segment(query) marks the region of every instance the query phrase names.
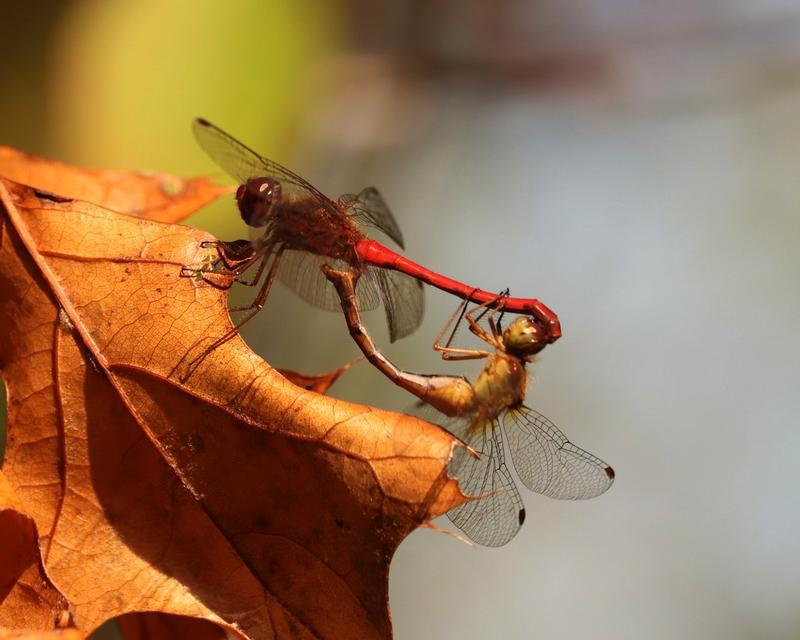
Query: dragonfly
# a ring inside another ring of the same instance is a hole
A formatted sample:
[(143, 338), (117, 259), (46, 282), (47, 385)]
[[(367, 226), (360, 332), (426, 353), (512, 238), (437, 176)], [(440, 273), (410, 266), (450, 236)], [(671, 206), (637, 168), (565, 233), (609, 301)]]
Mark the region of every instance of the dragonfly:
[[(218, 165), (240, 183), (235, 198), (241, 217), (250, 229), (251, 240), (205, 242), (202, 246), (216, 248), (219, 257), (197, 267), (184, 267), (184, 275), (203, 277), (203, 273), (224, 271), (237, 281), (261, 288), (250, 305), (231, 310), (250, 313), (239, 321), (239, 328), (263, 307), (276, 277), (307, 301), (323, 309), (338, 310), (340, 306), (336, 293), (322, 274), (322, 265), (353, 270), (359, 274), (356, 303), (359, 310), (375, 309), (383, 303), (392, 342), (413, 332), (420, 324), (423, 313), (423, 282), (476, 303), (497, 299), (495, 294), (463, 284), (413, 262), (366, 235), (364, 230), (377, 229), (403, 249), (404, 240), (396, 220), (377, 189), (369, 186), (357, 194), (346, 194), (333, 200), (292, 171), (260, 155), (205, 119), (197, 118), (192, 128), (199, 144)], [(552, 343), (562, 335), (557, 314), (537, 299), (505, 298), (504, 304), (507, 311), (535, 315), (547, 328), (547, 340)], [(243, 274), (252, 270), (255, 274), (246, 279)]]
[[(474, 499), (450, 510), (447, 517), (474, 542), (488, 546), (502, 546), (514, 537), (526, 518), (522, 499), (505, 458), (507, 443), (516, 473), (528, 489), (552, 498), (574, 500), (596, 497), (609, 489), (615, 478), (614, 470), (599, 458), (575, 445), (545, 416), (524, 404), (528, 378), (526, 368), (548, 343), (546, 326), (536, 317), (519, 315), (503, 330), (502, 325), (502, 296), (466, 310), (467, 301), (462, 302), (434, 341), (434, 348), (446, 360), (486, 360), (483, 369), (473, 384), (463, 376), (417, 374), (401, 370), (378, 350), (365, 328), (354, 300), (358, 273), (325, 267), (325, 275), (336, 288), (350, 333), (367, 359), (391, 380), (446, 416), (441, 424), (467, 446), (457, 447), (448, 466), (448, 474), (458, 479), (463, 492)], [(469, 330), (488, 345), (490, 349), (452, 348), (451, 343), (462, 318), (466, 320)], [(447, 342), (442, 344), (443, 337), (459, 313), (459, 317)]]

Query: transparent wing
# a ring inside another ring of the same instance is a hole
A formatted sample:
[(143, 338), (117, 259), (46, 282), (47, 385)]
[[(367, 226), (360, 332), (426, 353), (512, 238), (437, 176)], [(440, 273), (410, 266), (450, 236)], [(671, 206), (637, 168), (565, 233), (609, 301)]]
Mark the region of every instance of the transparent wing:
[(420, 399), (416, 399), (403, 410), (402, 412), (439, 426), (455, 435), (458, 431), (465, 432), (465, 428), (461, 424), (465, 422), (464, 416), (447, 416), (425, 401)]
[(336, 204), (321, 192), (301, 177), (288, 169), (263, 157), (216, 126), (204, 119), (196, 118), (193, 124), (193, 130), (198, 143), (213, 161), (240, 183), (256, 177), (272, 177), (278, 180), (284, 189), (303, 197), (312, 197), (334, 213), (340, 214)]
[(418, 328), (422, 320), (424, 309), (424, 298), (422, 284), (415, 279), (400, 272), (381, 268), (368, 267), (367, 272), (376, 282), (378, 291), (384, 304), (391, 342), (395, 341), (410, 334)]
[(610, 487), (614, 479), (614, 470), (600, 459), (571, 443), (549, 419), (528, 407), (522, 406), (507, 411), (504, 417), (504, 429), (508, 440), (515, 469), (525, 485), (533, 491), (553, 498), (564, 499), (587, 499), (602, 494)]
[(374, 187), (367, 187), (358, 194), (345, 194), (339, 198), (339, 204), (347, 209), (354, 219), (363, 225), (375, 227), (384, 233), (402, 248), (405, 248), (402, 233), (393, 215), (378, 190)]
[(457, 479), (464, 494), (479, 498), (450, 510), (447, 514), (450, 520), (470, 538), (478, 544), (495, 547), (504, 545), (516, 535), (525, 517), (525, 510), (518, 490), (504, 461), (503, 443), (499, 425), (495, 419), (479, 421), (471, 424), (460, 433), (453, 432), (479, 453), (480, 457), (476, 459), (464, 448), (457, 446), (447, 472)]
[[(309, 303), (319, 308), (332, 311), (341, 311), (341, 303), (335, 288), (326, 278), (321, 269), (324, 263), (338, 270), (347, 270), (351, 266), (344, 261), (334, 259), (303, 251), (285, 250), (282, 255), (278, 276), (280, 281)], [(377, 308), (381, 300), (373, 277), (368, 273), (359, 278), (356, 288), (356, 302), (359, 310), (369, 310)]]

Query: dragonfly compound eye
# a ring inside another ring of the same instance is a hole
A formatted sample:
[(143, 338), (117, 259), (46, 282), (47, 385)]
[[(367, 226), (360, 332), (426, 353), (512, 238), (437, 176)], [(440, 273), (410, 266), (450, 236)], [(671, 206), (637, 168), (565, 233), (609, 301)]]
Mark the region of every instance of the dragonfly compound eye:
[(544, 328), (537, 323), (535, 319), (526, 316), (522, 316), (515, 319), (506, 329), (503, 334), (503, 341), (507, 352), (511, 354), (523, 357), (534, 355), (542, 350), (547, 344), (547, 333)]
[(273, 178), (262, 177), (264, 178), (252, 178), (238, 188), (236, 197), (241, 217), (248, 226), (255, 227), (261, 227), (266, 225), (275, 208), (281, 201), (281, 184)]

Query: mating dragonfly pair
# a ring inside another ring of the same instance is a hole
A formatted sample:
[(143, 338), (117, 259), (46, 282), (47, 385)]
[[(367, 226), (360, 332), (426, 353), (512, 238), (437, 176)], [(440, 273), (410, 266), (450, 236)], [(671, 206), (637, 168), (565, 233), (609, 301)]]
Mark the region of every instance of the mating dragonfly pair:
[[(205, 242), (216, 250), (219, 257), (200, 267), (184, 269), (184, 275), (203, 278), (205, 273), (224, 271), (239, 282), (260, 288), (251, 306), (231, 310), (246, 313), (237, 323), (237, 330), (263, 307), (276, 276), (310, 303), (325, 309), (342, 309), (354, 340), (370, 362), (397, 384), (443, 413), (442, 424), (468, 446), (456, 450), (448, 470), (459, 482), (464, 493), (476, 498), (448, 512), (451, 521), (477, 543), (500, 547), (514, 537), (526, 517), (520, 494), (505, 462), (504, 439), (508, 444), (516, 473), (530, 490), (559, 499), (586, 499), (602, 494), (613, 483), (614, 471), (601, 460), (572, 444), (547, 418), (524, 405), (527, 381), (525, 367), (544, 347), (561, 337), (558, 316), (536, 299), (514, 298), (473, 288), (418, 265), (365, 235), (361, 228), (375, 227), (403, 248), (403, 238), (396, 221), (376, 189), (370, 187), (355, 195), (344, 195), (334, 202), (298, 175), (265, 158), (205, 120), (196, 119), (193, 130), (201, 146), (215, 162), (240, 183), (235, 197), (241, 217), (251, 230), (251, 240)], [(464, 299), (433, 344), (445, 360), (486, 359), (486, 364), (474, 384), (462, 377), (413, 374), (399, 369), (379, 351), (364, 328), (359, 312), (383, 304), (392, 341), (410, 334), (420, 325), (423, 309), (423, 282)], [(460, 321), (493, 350), (462, 349), (450, 346)], [(521, 314), (503, 330), (502, 315), (507, 312)], [(442, 338), (460, 313), (448, 341), (442, 345)], [(209, 351), (233, 335), (228, 333), (209, 347)]]

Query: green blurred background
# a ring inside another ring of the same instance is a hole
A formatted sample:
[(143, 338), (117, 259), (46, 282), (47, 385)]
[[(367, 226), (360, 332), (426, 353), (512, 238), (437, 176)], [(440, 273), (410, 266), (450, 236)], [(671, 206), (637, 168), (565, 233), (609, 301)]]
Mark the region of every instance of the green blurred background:
[[(0, 64), (4, 86), (0, 112), (0, 142), (81, 166), (150, 169), (185, 175), (220, 174), (193, 142), (189, 122), (201, 114), (270, 157), (295, 169), (331, 196), (379, 185), (404, 230), (409, 257), (474, 285), (542, 298), (561, 316), (566, 336), (542, 355), (528, 399), (577, 442), (615, 466), (619, 478), (608, 494), (587, 503), (560, 503), (525, 492), (528, 520), (517, 538), (501, 550), (470, 548), (428, 530), (416, 531), (401, 547), (391, 569), (391, 600), (396, 638), (800, 638), (800, 515), (798, 509), (800, 315), (798, 242), (800, 230), (800, 8), (794, 3), (583, 1), (351, 0), (330, 3), (284, 0), (226, 2), (73, 0), (4, 4), (0, 30)], [(339, 315), (316, 311), (280, 287), (244, 333), (249, 344), (272, 364), (311, 373), (332, 369), (357, 355)], [(399, 365), (422, 372), (475, 372), (437, 360), (429, 345), (456, 302), (431, 290), (422, 329), (399, 344), (389, 345), (380, 311), (368, 317), (372, 334)], [(412, 400), (362, 364), (333, 388), (336, 396), (395, 409), (409, 407)], [(230, 200), (208, 208), (188, 221), (228, 240), (247, 234)]]

